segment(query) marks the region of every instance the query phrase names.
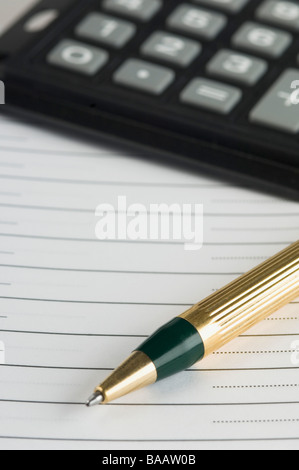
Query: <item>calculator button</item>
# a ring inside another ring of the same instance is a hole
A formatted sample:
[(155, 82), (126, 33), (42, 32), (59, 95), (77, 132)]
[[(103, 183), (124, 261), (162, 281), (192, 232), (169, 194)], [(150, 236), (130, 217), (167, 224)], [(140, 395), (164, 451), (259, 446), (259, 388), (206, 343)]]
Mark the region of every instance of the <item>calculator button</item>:
[(148, 56), (170, 62), (178, 66), (183, 67), (188, 67), (200, 53), (202, 49), (201, 45), (198, 42), (163, 32), (156, 32), (144, 43), (141, 49), (142, 54)]
[(299, 69), (290, 69), (285, 72), (262, 99), (250, 114), (250, 118), (251, 122), (280, 130), (288, 133), (295, 134), (299, 132)]
[(162, 5), (162, 0), (105, 0), (103, 3), (103, 8), (110, 11), (120, 14), (123, 14), (142, 21), (148, 21), (152, 19), (157, 12), (161, 9)]
[(227, 18), (221, 14), (208, 11), (204, 9), (201, 9), (184, 4), (178, 7), (168, 19), (167, 24), (170, 27), (179, 31), (187, 33), (208, 40), (212, 40), (216, 38), (227, 24)]
[(96, 13), (91, 13), (80, 23), (76, 29), (76, 34), (80, 37), (92, 40), (93, 41), (102, 43), (115, 48), (119, 48), (124, 47), (129, 40), (133, 37), (136, 31), (136, 26), (132, 23), (105, 15)]
[(249, 0), (194, 0), (198, 3), (204, 5), (214, 6), (219, 8), (230, 13), (237, 13), (241, 11), (248, 3)]
[(199, 78), (200, 79), (194, 79), (185, 89), (182, 93), (180, 98), (183, 103), (187, 104), (221, 114), (227, 115), (232, 111), (242, 98), (242, 92), (237, 88), (213, 81)]
[(292, 37), (290, 34), (277, 29), (267, 27), (254, 23), (249, 22), (244, 24), (234, 36), (232, 40), (234, 46), (258, 53), (260, 53), (271, 58), (280, 58), (290, 45), (292, 41)]
[(272, 1), (266, 0), (260, 7), (257, 11), (257, 18), (264, 21), (281, 26), (294, 31), (299, 31), (299, 5), (293, 2), (289, 1)]
[(235, 81), (245, 85), (252, 86), (256, 84), (268, 70), (268, 64), (264, 60), (255, 58), (250, 56), (227, 50), (222, 50), (207, 64), (207, 72), (218, 77)]
[(107, 63), (109, 56), (107, 52), (101, 49), (75, 41), (69, 40), (63, 40), (51, 51), (46, 60), (51, 64), (59, 67), (76, 71), (76, 72), (91, 76), (95, 74)]
[(130, 88), (136, 89), (155, 95), (161, 95), (171, 84), (175, 78), (175, 73), (170, 69), (151, 64), (150, 63), (139, 60), (132, 59), (127, 61), (118, 69), (113, 78), (116, 83), (126, 86)]

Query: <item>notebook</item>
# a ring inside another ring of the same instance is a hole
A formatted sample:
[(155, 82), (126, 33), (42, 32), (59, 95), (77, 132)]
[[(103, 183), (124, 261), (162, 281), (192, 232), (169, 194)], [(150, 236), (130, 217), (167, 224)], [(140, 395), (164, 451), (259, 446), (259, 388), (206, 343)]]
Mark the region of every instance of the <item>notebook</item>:
[[(298, 239), (299, 227), (299, 204), (147, 161), (132, 154), (60, 134), (32, 121), (23, 122), (1, 115), (0, 131), (0, 449), (168, 449), (299, 448), (298, 354), (299, 342), (299, 307), (296, 301), (273, 315), (227, 346), (185, 372), (103, 407), (88, 410), (83, 404), (96, 386), (154, 330), (192, 305)], [(201, 249), (190, 251), (184, 249), (184, 243), (176, 240), (97, 240), (95, 232), (97, 206), (104, 203), (115, 207), (119, 196), (125, 197), (128, 204), (203, 204), (204, 245)]]

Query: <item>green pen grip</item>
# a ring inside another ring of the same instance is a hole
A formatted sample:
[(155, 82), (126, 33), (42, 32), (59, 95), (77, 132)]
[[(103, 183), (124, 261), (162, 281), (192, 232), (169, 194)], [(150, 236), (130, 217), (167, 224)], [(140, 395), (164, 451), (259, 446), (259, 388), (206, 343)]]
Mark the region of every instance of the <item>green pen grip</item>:
[(205, 351), (203, 342), (201, 336), (193, 325), (184, 319), (177, 317), (162, 327), (141, 345), (137, 350), (146, 354), (155, 365), (157, 372), (157, 380), (161, 380), (189, 368), (204, 357)]

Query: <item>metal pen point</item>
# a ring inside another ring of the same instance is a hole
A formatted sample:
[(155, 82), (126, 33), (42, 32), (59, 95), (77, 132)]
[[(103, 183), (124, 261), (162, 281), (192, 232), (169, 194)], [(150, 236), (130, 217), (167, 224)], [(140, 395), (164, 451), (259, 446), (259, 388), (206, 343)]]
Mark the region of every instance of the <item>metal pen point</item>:
[(100, 392), (96, 392), (92, 394), (87, 401), (86, 404), (87, 407), (91, 407), (99, 405), (103, 402), (103, 396)]

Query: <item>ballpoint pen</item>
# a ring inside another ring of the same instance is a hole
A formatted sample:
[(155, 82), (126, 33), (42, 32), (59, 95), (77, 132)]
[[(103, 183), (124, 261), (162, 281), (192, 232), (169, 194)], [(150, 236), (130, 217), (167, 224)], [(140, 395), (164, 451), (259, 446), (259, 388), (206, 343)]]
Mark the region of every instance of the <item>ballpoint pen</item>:
[(299, 297), (299, 240), (262, 264), (216, 292), (161, 328), (135, 350), (123, 364), (119, 367), (99, 386), (85, 404), (91, 406), (108, 403), (136, 390), (189, 368), (203, 358), (219, 349), (260, 321), (266, 318), (285, 305)]

